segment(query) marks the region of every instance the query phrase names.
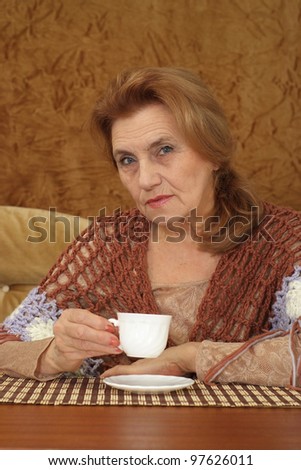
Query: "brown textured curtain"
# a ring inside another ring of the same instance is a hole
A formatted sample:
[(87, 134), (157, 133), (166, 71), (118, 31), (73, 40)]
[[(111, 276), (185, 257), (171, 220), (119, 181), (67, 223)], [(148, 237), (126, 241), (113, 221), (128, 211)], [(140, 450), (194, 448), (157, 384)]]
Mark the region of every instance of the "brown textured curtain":
[(175, 65), (189, 68), (199, 73), (215, 92), (225, 109), (237, 140), (236, 166), (254, 180), (262, 198), (301, 210), (301, 1), (295, 0), (103, 0), (0, 0), (1, 49), (0, 142), (1, 161), (0, 184), (0, 204), (44, 208), (55, 207), (60, 211), (85, 216), (96, 214), (104, 206), (110, 212), (117, 207), (129, 207), (132, 203), (119, 183), (114, 170), (91, 141), (86, 126), (90, 110), (98, 93), (103, 89), (109, 78), (125, 67), (139, 65)]

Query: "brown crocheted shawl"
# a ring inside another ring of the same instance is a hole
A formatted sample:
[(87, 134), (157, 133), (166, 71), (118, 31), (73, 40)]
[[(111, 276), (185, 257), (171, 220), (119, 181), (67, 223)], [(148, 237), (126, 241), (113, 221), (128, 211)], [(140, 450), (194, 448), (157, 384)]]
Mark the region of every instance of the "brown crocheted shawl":
[[(295, 265), (301, 265), (301, 213), (265, 204), (265, 217), (259, 226), (248, 240), (222, 256), (212, 277), (205, 295), (200, 305), (195, 325), (190, 333), (190, 341), (200, 341), (206, 338), (216, 341), (244, 341), (268, 328), (275, 292), (281, 288), (283, 278), (292, 274)], [(55, 299), (59, 308), (84, 308), (108, 318), (121, 311), (159, 313), (148, 276), (146, 256), (150, 230), (150, 224), (137, 209), (128, 212), (115, 214), (110, 217), (98, 218), (61, 256), (39, 287), (40, 292), (46, 292), (49, 299)]]

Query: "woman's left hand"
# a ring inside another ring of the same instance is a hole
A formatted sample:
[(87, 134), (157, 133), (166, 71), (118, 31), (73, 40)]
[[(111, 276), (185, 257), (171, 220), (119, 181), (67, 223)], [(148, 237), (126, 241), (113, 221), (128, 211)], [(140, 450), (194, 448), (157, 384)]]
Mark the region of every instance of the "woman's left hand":
[(186, 374), (195, 372), (196, 353), (200, 343), (191, 342), (166, 349), (161, 355), (156, 358), (138, 360), (130, 365), (118, 365), (104, 372), (101, 376), (103, 378), (109, 377), (115, 375), (127, 375), (138, 374), (136, 375), (147, 374), (170, 375), (181, 376)]

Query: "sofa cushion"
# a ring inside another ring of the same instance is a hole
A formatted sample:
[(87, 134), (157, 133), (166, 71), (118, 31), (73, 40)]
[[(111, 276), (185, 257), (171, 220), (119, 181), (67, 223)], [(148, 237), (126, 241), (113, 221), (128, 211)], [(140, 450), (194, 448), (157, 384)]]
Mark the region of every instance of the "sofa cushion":
[(88, 220), (80, 217), (58, 212), (54, 209), (47, 210), (30, 208), (7, 206), (0, 206), (0, 322), (16, 307), (33, 287), (37, 286), (60, 255), (77, 235), (83, 231), (88, 224)]

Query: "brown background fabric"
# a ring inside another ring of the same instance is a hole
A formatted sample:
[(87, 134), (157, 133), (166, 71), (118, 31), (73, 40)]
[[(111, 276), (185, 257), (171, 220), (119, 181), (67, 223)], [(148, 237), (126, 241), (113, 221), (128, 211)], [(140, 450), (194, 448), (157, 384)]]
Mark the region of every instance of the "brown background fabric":
[(1, 124), (0, 147), (1, 168), (0, 177), (0, 205), (47, 208), (54, 207), (59, 211), (86, 217), (95, 214), (105, 206), (109, 212), (120, 206), (127, 209), (131, 203), (111, 166), (92, 142), (86, 125), (91, 107), (109, 79), (122, 69), (131, 66), (179, 66), (189, 68), (199, 73), (213, 90), (225, 109), (237, 140), (236, 166), (254, 181), (261, 195), (269, 201), (301, 209), (301, 109), (301, 0), (113, 0), (0, 0), (1, 70), (0, 119)]

